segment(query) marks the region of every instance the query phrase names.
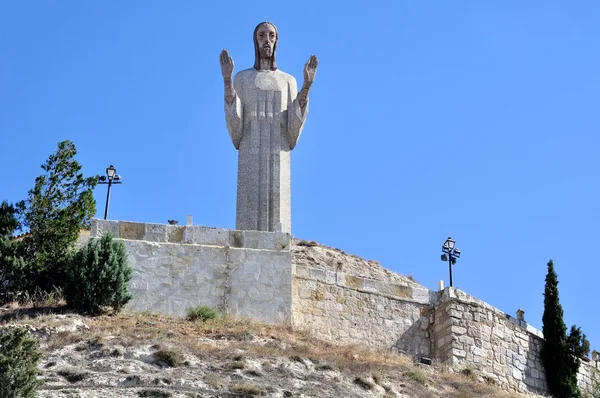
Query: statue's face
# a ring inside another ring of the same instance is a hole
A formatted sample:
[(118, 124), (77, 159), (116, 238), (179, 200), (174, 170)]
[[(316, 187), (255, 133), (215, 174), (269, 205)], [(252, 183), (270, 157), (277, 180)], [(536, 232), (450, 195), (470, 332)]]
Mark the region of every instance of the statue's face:
[(272, 25), (268, 24), (262, 24), (258, 29), (256, 33), (259, 52), (262, 58), (270, 58), (273, 56), (274, 48), (276, 40), (276, 33), (275, 29)]

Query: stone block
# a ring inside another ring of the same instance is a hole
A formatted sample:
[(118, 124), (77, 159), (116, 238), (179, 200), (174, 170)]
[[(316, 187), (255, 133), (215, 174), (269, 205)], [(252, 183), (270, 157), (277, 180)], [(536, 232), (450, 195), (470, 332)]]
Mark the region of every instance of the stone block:
[(261, 236), (261, 232), (257, 231), (253, 231), (247, 230), (249, 231), (241, 231), (243, 235), (243, 247), (251, 249), (258, 249), (260, 245)]
[(513, 378), (520, 381), (523, 380), (523, 372), (520, 370), (516, 368), (513, 368), (511, 373)]
[(337, 272), (336, 275), (336, 285), (341, 287), (345, 287), (346, 285), (346, 274), (342, 272)]
[(229, 246), (229, 230), (213, 228), (205, 227), (196, 227), (194, 239), (194, 243), (198, 244), (216, 246)]
[(361, 278), (350, 275), (345, 275), (345, 286), (355, 289), (362, 289), (363, 285), (363, 279)]
[(296, 270), (295, 275), (300, 278), (307, 279), (309, 278), (310, 272), (310, 268), (303, 266), (296, 266)]
[(377, 293), (378, 291), (377, 289), (378, 281), (373, 280), (369, 279), (363, 279), (362, 289), (361, 290), (372, 293)]
[(290, 250), (290, 239), (288, 234), (273, 232), (261, 232), (260, 236), (259, 245), (258, 249), (273, 250), (277, 251), (286, 250)]
[(429, 304), (430, 300), (430, 296), (429, 291), (428, 289), (414, 288), (412, 288), (412, 299), (417, 302), (420, 303), (425, 304)]
[(119, 235), (121, 239), (134, 240), (143, 240), (145, 233), (145, 224), (141, 223), (120, 221), (119, 224)]
[(99, 237), (103, 235), (108, 232), (111, 232), (115, 238), (120, 238), (120, 229), (118, 221), (106, 220), (92, 219), (91, 226), (90, 237)]
[(322, 269), (310, 268), (309, 273), (309, 278), (320, 282), (325, 282), (326, 278), (326, 274), (325, 270)]
[(195, 228), (193, 225), (187, 225), (184, 227), (183, 234), (183, 243), (188, 244), (194, 244)]
[(395, 287), (395, 296), (407, 299), (412, 298), (412, 288), (407, 286), (397, 285)]
[(167, 240), (166, 235), (167, 237), (167, 225), (159, 224), (151, 224), (147, 223), (145, 226), (145, 230), (143, 240), (153, 242), (166, 242)]
[(465, 358), (467, 354), (466, 351), (465, 351), (461, 349), (454, 349), (453, 351), (453, 355), (458, 358)]
[(185, 227), (183, 226), (177, 226), (167, 225), (166, 236), (166, 241), (170, 243), (184, 243), (184, 233)]
[(244, 236), (243, 231), (235, 230), (231, 230), (233, 231), (229, 231), (229, 246), (232, 247), (237, 248), (241, 248), (245, 247)]
[(467, 329), (465, 327), (453, 325), (452, 327), (451, 325), (451, 333), (455, 334), (456, 335), (462, 335), (466, 333), (467, 331)]

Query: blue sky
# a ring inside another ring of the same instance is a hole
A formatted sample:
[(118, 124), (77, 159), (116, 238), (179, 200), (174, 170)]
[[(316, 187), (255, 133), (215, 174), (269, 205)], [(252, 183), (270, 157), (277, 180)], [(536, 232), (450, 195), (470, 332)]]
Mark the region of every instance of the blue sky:
[[(463, 253), (454, 270), (454, 285), (512, 315), (521, 306), (529, 323), (541, 329), (546, 261), (554, 259), (567, 326), (580, 324), (596, 350), (600, 348), (598, 239), (600, 222), (598, 176), (600, 57), (598, 50), (600, 6), (591, 0), (569, 3), (556, 1), (446, 2), (371, 1), (363, 4), (341, 1), (249, 2), (151, 1), (41, 1), (0, 4), (0, 166), (4, 176), (0, 198), (15, 202), (23, 198), (60, 140), (73, 140), (86, 175), (100, 174), (112, 163), (125, 182), (113, 188), (109, 219), (165, 223), (192, 214), (197, 224), (234, 229), (237, 165), (237, 155), (225, 127), (219, 53), (226, 47), (235, 61), (235, 72), (253, 66), (252, 31), (257, 23), (269, 19), (279, 30), (277, 65), (302, 83), (302, 67), (312, 53), (318, 55), (319, 67), (311, 93), (308, 119), (292, 158), (292, 235), (316, 241), (370, 259), (379, 260), (384, 267), (412, 277), (433, 290), (441, 278), (448, 284), (448, 266), (440, 261), (441, 244), (451, 235)], [(99, 216), (103, 215), (107, 187), (99, 186), (95, 191)]]

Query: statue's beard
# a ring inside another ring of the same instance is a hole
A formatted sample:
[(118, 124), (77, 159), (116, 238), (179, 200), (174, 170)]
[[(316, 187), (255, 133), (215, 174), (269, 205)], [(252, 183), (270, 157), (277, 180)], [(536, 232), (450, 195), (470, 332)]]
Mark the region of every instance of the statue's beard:
[(273, 49), (267, 49), (263, 48), (260, 52), (261, 58), (270, 60), (273, 56)]

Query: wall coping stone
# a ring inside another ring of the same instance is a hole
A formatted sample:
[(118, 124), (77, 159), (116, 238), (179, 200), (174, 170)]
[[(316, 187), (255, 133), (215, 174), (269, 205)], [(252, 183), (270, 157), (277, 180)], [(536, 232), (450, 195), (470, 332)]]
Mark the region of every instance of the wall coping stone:
[(196, 225), (177, 225), (109, 220), (95, 219), (91, 220), (91, 237), (99, 237), (108, 232), (112, 232), (116, 239), (132, 240), (162, 243), (187, 244), (238, 248), (279, 251), (286, 252), (290, 251), (291, 241), (290, 234), (279, 232), (236, 230)]
[(543, 339), (543, 332), (526, 323), (525, 321), (519, 321), (514, 317), (485, 302), (454, 287), (448, 287), (441, 292), (439, 304), (441, 303), (454, 300), (464, 304), (482, 307), (496, 314), (497, 316), (506, 318), (510, 322), (520, 327), (530, 334), (542, 339)]
[(292, 271), (292, 277), (307, 280), (311, 280), (354, 290), (363, 293), (373, 294), (385, 297), (393, 300), (409, 302), (426, 305), (430, 305), (437, 300), (437, 293), (425, 288), (416, 288), (406, 285), (389, 283), (379, 280), (355, 276), (339, 271), (324, 270), (303, 265), (295, 265)]

